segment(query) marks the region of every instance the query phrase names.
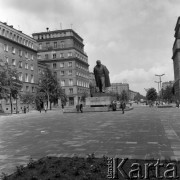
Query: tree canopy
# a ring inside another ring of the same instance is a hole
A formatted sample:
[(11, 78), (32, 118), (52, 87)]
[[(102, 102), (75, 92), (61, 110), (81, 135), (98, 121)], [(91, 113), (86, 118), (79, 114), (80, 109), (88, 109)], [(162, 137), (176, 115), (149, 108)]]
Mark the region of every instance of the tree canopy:
[(147, 100), (155, 101), (157, 98), (157, 93), (155, 88), (152, 88), (148, 89), (146, 96)]

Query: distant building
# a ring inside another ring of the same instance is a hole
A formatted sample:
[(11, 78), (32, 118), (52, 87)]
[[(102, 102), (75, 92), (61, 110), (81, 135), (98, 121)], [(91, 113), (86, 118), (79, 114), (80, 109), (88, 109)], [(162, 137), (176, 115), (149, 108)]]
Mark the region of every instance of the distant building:
[(71, 29), (51, 31), (50, 32), (47, 27), (47, 31), (45, 32), (33, 33), (33, 37), (38, 43), (38, 58), (39, 62), (46, 64), (52, 69), (57, 76), (57, 78), (62, 88), (67, 96), (68, 104), (70, 106), (76, 105), (81, 98), (85, 92), (89, 94), (89, 71), (88, 56), (84, 51), (84, 47), (83, 40), (76, 32)]
[(170, 81), (168, 82), (163, 82), (162, 85), (162, 89), (165, 90), (168, 86), (173, 87), (174, 83), (174, 81)]
[(134, 100), (135, 96), (139, 93), (137, 92), (135, 92), (131, 90), (129, 90), (129, 100), (135, 101)]
[(121, 94), (124, 89), (127, 93), (128, 95), (129, 91), (129, 84), (125, 83), (111, 83), (111, 85), (108, 89), (110, 93), (111, 92)]
[(179, 17), (176, 24), (175, 29), (175, 36), (174, 34), (175, 40), (173, 46), (173, 57), (172, 55), (174, 70), (174, 89), (175, 97), (180, 100), (180, 62), (179, 64), (180, 60), (180, 17)]
[[(2, 67), (5, 63), (8, 63), (12, 68), (16, 68), (19, 73), (19, 80), (23, 82), (23, 86), (21, 90), (22, 93), (29, 92), (34, 93), (36, 92), (36, 88), (38, 84), (37, 63), (37, 51), (36, 40), (25, 34), (23, 32), (16, 29), (11, 26), (7, 25), (7, 23), (4, 23), (0, 22), (0, 62)], [(10, 101), (1, 100), (1, 104), (2, 108), (5, 112), (10, 112)], [(19, 110), (23, 108), (23, 106), (19, 100), (18, 99), (18, 104)], [(16, 111), (16, 107), (15, 105), (16, 101), (14, 99), (13, 104), (13, 110)], [(33, 108), (35, 107), (34, 105)]]

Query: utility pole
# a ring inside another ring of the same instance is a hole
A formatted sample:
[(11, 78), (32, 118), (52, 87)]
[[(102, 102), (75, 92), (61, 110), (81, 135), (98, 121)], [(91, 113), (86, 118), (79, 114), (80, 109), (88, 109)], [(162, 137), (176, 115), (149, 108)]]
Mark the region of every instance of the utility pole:
[(160, 90), (159, 92), (160, 87), (159, 89), (160, 82), (154, 81), (154, 82), (158, 84), (158, 90), (159, 100), (159, 104), (160, 102)]
[(156, 73), (155, 76), (158, 76), (160, 80), (159, 79), (160, 87), (160, 91), (159, 95), (161, 98), (162, 94), (162, 88), (161, 84), (162, 80), (161, 82), (161, 77), (165, 75), (166, 74), (157, 75)]

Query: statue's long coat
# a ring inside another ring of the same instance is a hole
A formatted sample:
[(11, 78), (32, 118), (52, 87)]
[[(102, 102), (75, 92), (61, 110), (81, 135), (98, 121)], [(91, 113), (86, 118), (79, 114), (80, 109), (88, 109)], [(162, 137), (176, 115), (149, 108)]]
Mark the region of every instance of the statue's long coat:
[[(110, 87), (111, 86), (110, 82), (109, 73), (108, 69), (105, 67), (107, 66), (105, 66), (101, 64), (101, 65), (103, 68), (103, 69), (105, 76), (105, 87)], [(96, 86), (99, 87), (99, 82), (100, 84), (99, 80), (99, 77), (97, 75), (97, 67), (98, 69), (97, 64), (94, 68), (94, 73), (96, 82)]]

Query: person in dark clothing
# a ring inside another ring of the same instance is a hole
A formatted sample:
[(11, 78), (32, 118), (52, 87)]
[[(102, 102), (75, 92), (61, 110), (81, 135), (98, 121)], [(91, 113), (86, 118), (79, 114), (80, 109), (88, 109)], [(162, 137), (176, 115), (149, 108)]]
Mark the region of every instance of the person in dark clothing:
[(26, 106), (24, 106), (24, 113), (26, 113)]
[(124, 112), (126, 105), (124, 101), (122, 101), (120, 107), (122, 110), (122, 114), (124, 114)]
[(116, 101), (113, 101), (112, 104), (112, 110), (115, 111), (116, 111), (117, 105)]
[(80, 106), (80, 110), (82, 114), (83, 112), (83, 104), (81, 103)]

